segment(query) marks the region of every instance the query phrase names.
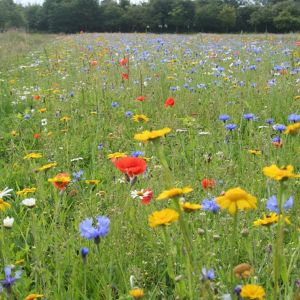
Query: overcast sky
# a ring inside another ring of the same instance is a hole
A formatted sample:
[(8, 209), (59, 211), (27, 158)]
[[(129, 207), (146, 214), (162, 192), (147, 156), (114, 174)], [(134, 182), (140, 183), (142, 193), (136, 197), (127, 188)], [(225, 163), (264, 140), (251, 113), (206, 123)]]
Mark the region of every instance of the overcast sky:
[[(29, 4), (41, 4), (45, 1), (43, 0), (14, 0), (15, 3), (26, 5)], [(146, 2), (146, 0), (142, 1), (143, 0), (131, 0), (131, 3), (135, 3)]]

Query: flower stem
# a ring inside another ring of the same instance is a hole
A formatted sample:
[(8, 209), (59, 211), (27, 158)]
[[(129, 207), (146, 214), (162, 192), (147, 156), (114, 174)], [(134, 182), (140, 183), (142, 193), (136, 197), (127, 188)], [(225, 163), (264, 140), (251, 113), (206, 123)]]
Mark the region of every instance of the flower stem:
[[(236, 243), (237, 239), (237, 235), (238, 217), (238, 210), (234, 215), (233, 221), (233, 225), (231, 241), (231, 253), (234, 254), (235, 250), (237, 247)], [(235, 264), (236, 266), (236, 259), (231, 259), (230, 262), (230, 273), (231, 285), (233, 288), (234, 284), (234, 278), (233, 269)], [(235, 255), (232, 256), (235, 257)]]
[(87, 274), (86, 261), (84, 261), (83, 264), (84, 280), (84, 296), (86, 300), (87, 298)]
[(276, 300), (280, 298), (280, 270), (282, 269), (283, 265), (283, 240), (283, 235), (285, 218), (283, 206), (284, 204), (284, 196), (285, 186), (283, 182), (280, 182), (280, 186), (278, 196), (278, 203), (279, 213), (278, 218), (277, 231), (275, 243), (275, 247), (273, 257), (274, 279), (274, 286), (273, 295), (274, 295), (273, 299)]
[(186, 257), (186, 261), (185, 261), (187, 273), (189, 290), (189, 298), (193, 300), (193, 285), (192, 276), (193, 268), (192, 270), (193, 262), (193, 257), (192, 244), (188, 229), (186, 224), (182, 210), (180, 206), (178, 198), (174, 198), (174, 202), (176, 207), (176, 209), (179, 214), (179, 222), (182, 233), (184, 238)]

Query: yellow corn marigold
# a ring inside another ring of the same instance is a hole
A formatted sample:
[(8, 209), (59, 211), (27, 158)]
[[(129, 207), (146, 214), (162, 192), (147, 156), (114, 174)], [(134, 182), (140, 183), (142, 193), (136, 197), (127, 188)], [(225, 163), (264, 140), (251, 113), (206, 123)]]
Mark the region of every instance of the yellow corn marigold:
[(201, 205), (188, 202), (184, 202), (180, 203), (181, 208), (186, 212), (192, 212), (198, 210), (199, 210), (203, 207)]
[[(273, 224), (278, 222), (279, 218), (279, 214), (278, 216), (277, 214), (273, 212), (267, 215), (262, 215), (264, 216), (260, 219), (255, 220), (253, 223), (254, 226), (269, 226)], [(285, 217), (285, 221), (287, 224), (291, 224), (291, 223), (288, 217)], [(280, 219), (282, 216), (283, 215), (280, 215)]]
[(44, 156), (40, 153), (30, 153), (26, 155), (22, 158), (25, 160), (34, 159), (41, 158)]
[(167, 208), (162, 210), (153, 212), (152, 215), (150, 215), (148, 219), (149, 223), (149, 226), (153, 228), (162, 225), (169, 225), (173, 222), (177, 221), (179, 217), (179, 215), (175, 210)]
[(248, 150), (248, 154), (249, 153), (253, 155), (261, 155), (262, 153), (262, 151), (261, 150), (253, 149), (254, 150), (250, 149), (252, 150)]
[(140, 114), (142, 115), (134, 115), (132, 118), (133, 121), (138, 122), (148, 122), (149, 120), (149, 119), (146, 115)]
[(136, 134), (134, 135), (134, 139), (142, 142), (146, 142), (150, 140), (153, 140), (166, 135), (167, 134), (171, 132), (171, 129), (169, 128), (163, 128), (163, 129), (151, 131), (144, 131), (141, 133)]
[(285, 132), (283, 133), (288, 134), (296, 134), (300, 132), (300, 122), (298, 122), (287, 126)]
[(263, 300), (265, 296), (265, 292), (263, 288), (261, 286), (252, 284), (247, 284), (242, 287), (241, 292), (240, 294), (242, 298), (256, 300)]
[(61, 120), (59, 121), (63, 122), (67, 122), (71, 120), (71, 117), (67, 116), (65, 116), (59, 119)]
[(36, 189), (35, 187), (30, 187), (32, 188), (25, 188), (22, 190), (16, 192), (17, 195), (20, 196), (27, 196), (27, 194), (32, 193), (33, 193), (37, 190)]
[(125, 157), (127, 156), (126, 153), (118, 152), (114, 152), (116, 153), (112, 153), (107, 156), (108, 159), (115, 159)]
[(11, 207), (11, 205), (3, 200), (3, 199), (0, 198), (0, 211), (5, 211), (6, 209)]
[(239, 187), (235, 188), (232, 188), (227, 191), (221, 196), (216, 198), (216, 200), (219, 206), (223, 209), (228, 209), (229, 213), (231, 214), (235, 214), (237, 210), (256, 209), (256, 204), (257, 200), (256, 198)]
[(85, 183), (88, 184), (93, 185), (97, 185), (100, 181), (101, 180), (85, 180)]
[(295, 168), (291, 165), (290, 165), (280, 168), (277, 166), (273, 164), (273, 165), (266, 167), (263, 168), (263, 172), (265, 176), (269, 177), (272, 179), (279, 181), (286, 180), (290, 178), (299, 178), (300, 176), (300, 175), (295, 174), (293, 173), (294, 169)]
[(40, 167), (35, 170), (37, 171), (45, 171), (52, 168), (57, 166), (57, 163), (56, 162), (52, 162), (52, 163), (47, 164)]
[(135, 299), (140, 299), (144, 297), (144, 290), (139, 288), (135, 288), (129, 291), (130, 296), (131, 296)]
[(161, 193), (159, 195), (156, 199), (157, 200), (163, 200), (176, 197), (184, 194), (192, 192), (194, 190), (190, 187), (186, 187), (182, 188), (173, 188), (169, 190), (164, 191)]
[(38, 298), (42, 298), (45, 296), (41, 294), (31, 294), (27, 296), (24, 300), (34, 300)]

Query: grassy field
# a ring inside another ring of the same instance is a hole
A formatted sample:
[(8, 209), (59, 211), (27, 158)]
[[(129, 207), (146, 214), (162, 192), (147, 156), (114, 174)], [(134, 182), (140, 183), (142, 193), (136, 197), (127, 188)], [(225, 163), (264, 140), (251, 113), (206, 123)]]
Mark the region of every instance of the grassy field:
[(0, 299), (140, 299), (237, 299), (300, 300), (300, 178), (300, 58), (299, 35), (211, 35), (83, 34), (63, 36), (31, 35), (11, 32), (0, 35), (0, 190), (11, 189), (0, 193), (0, 266), (7, 271), (0, 276)]

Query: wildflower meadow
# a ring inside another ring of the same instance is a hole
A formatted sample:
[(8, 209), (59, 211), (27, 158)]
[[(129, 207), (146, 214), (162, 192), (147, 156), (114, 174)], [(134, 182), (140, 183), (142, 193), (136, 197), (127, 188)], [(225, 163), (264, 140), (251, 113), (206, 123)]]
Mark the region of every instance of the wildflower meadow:
[(162, 299), (213, 299), (300, 300), (300, 36), (295, 34), (281, 35), (237, 35), (195, 34), (191, 35), (111, 34), (38, 35), (9, 32), (0, 35), (0, 299), (17, 300), (47, 299), (51, 300)]

